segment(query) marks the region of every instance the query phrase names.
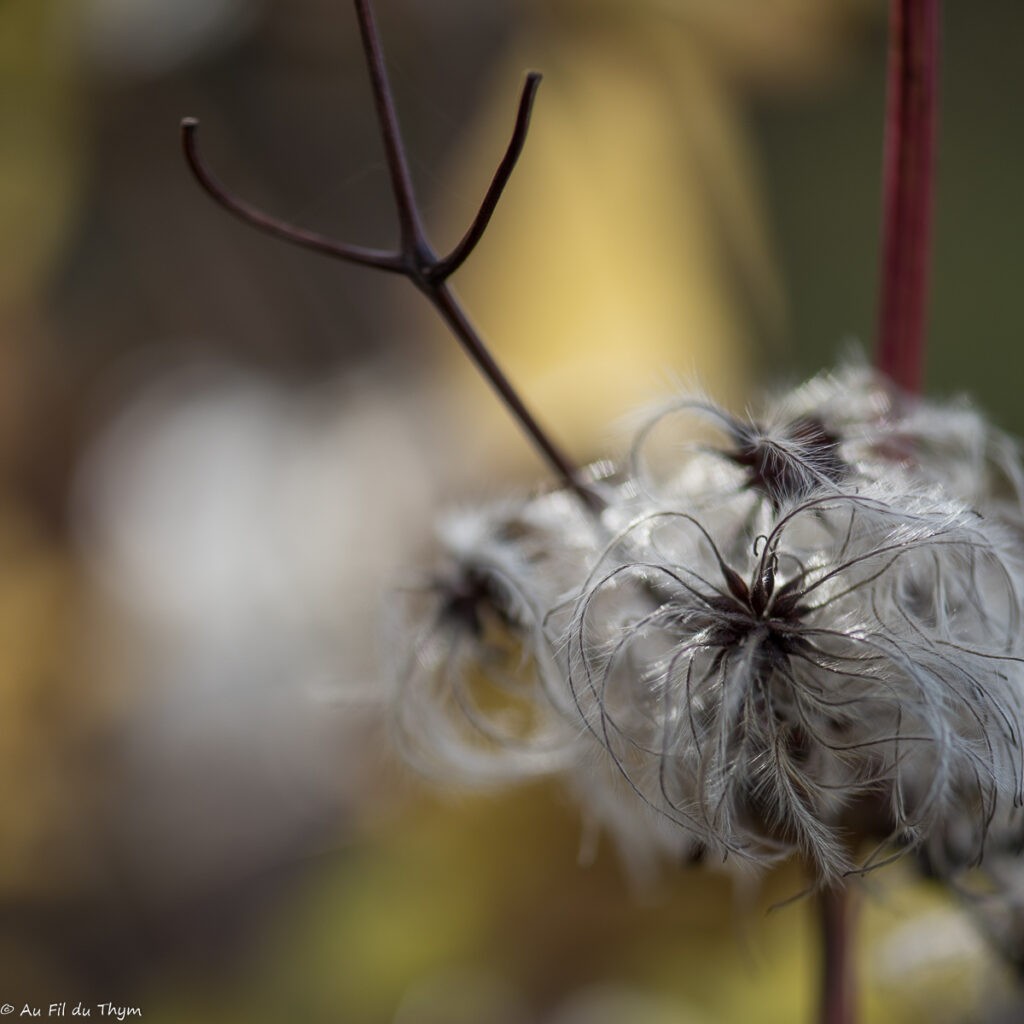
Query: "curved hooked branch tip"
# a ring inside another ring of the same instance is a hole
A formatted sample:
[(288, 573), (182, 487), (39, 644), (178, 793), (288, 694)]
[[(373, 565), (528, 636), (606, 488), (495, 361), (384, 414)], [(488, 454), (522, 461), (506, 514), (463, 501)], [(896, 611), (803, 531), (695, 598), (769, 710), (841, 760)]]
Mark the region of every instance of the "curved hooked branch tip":
[(188, 117), (181, 123), (184, 155), (197, 181), (218, 204), (254, 227), (292, 243), (345, 261), (403, 275), (424, 294), (558, 478), (579, 497), (589, 512), (597, 516), (606, 504), (600, 495), (580, 479), (579, 471), (536, 420), (501, 369), (446, 282), (465, 261), (483, 237), (524, 146), (534, 101), (542, 77), (534, 71), (528, 74), (522, 90), (512, 136), (479, 209), (464, 237), (446, 257), (438, 259), (425, 234), (414, 192), (377, 29), (370, 0), (355, 0), (355, 7), (391, 179), (400, 230), (400, 247), (393, 251), (372, 249), (346, 244), (272, 217), (233, 194), (216, 179), (200, 156), (196, 142), (197, 120)]
[(188, 116), (181, 121), (181, 136), (184, 156), (196, 180), (213, 200), (251, 226), (291, 243), (350, 262), (392, 272), (404, 272), (401, 254), (345, 244), (320, 234), (297, 227), (264, 212), (239, 197), (223, 185), (213, 174), (200, 154), (197, 143), (199, 120)]
[(543, 77), (539, 72), (532, 71), (527, 74), (521, 93), (513, 132), (505, 153), (495, 173), (478, 211), (466, 234), (448, 256), (439, 261), (436, 270), (439, 279), (444, 280), (456, 271), (465, 261), (481, 240), (524, 148), (536, 94)]
[[(197, 140), (199, 120), (192, 116), (181, 120), (182, 145), (184, 156), (196, 180), (214, 201), (250, 225), (291, 243), (356, 264), (412, 276), (401, 251), (379, 250), (340, 242), (327, 236), (298, 227), (266, 213), (244, 200), (221, 183), (200, 154)], [(419, 269), (431, 283), (443, 283), (460, 268), (482, 239), (524, 148), (536, 94), (542, 79), (540, 72), (529, 72), (522, 89), (512, 136), (473, 221), (460, 241), (447, 256), (441, 259), (427, 259)], [(415, 242), (426, 240), (416, 237)]]

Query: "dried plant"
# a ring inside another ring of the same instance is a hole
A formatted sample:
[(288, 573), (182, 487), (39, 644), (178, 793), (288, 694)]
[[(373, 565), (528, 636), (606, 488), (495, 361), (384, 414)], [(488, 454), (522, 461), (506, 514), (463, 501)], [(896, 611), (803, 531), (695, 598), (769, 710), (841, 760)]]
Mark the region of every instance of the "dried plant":
[[(759, 432), (772, 472), (736, 463), (735, 450), (701, 447), (679, 465), (682, 479), (640, 489), (625, 471), (600, 485), (606, 506), (596, 524), (562, 490), (445, 523), (441, 538), (449, 563), (439, 576), (398, 705), (405, 749), (431, 750), (434, 764), (466, 779), (562, 772), (574, 788), (576, 763), (606, 757), (618, 772), (615, 800), (642, 803), (665, 819), (650, 836), (654, 844), (758, 865), (799, 851), (827, 884), (878, 861), (877, 850), (855, 867), (855, 851), (869, 839), (902, 850), (928, 844), (951, 816), (968, 825), (976, 860), (996, 808), (1021, 800), (1020, 730), (1024, 717), (1019, 630), (1023, 574), (1017, 525), (978, 510), (916, 465), (884, 454), (909, 428), (899, 421), (875, 434), (835, 435), (825, 454), (811, 442), (786, 442), (786, 432)], [(484, 692), (511, 653), (519, 684), (505, 689), (530, 710)], [(727, 414), (701, 401), (701, 412), (734, 426)], [(801, 405), (803, 389), (779, 402), (782, 408)], [(946, 462), (955, 482), (969, 471)]]
[(547, 774), (561, 779), (636, 865), (652, 864), (664, 853), (755, 868), (795, 855), (808, 864), (821, 896), (825, 966), (821, 1018), (836, 1024), (854, 1017), (843, 888), (850, 878), (913, 850), (936, 873), (953, 881), (984, 858), (991, 837), (1000, 865), (1019, 842), (1018, 809), (1024, 801), (1024, 644), (1020, 630), (1024, 589), (1024, 473), (1015, 443), (966, 404), (944, 405), (918, 398), (923, 353), (936, 101), (938, 0), (893, 0), (878, 370), (856, 362), (765, 401), (754, 415), (739, 418), (704, 396), (683, 396), (649, 418), (620, 462), (579, 470), (537, 423), (460, 307), (447, 281), (479, 243), (523, 146), (539, 75), (527, 76), (511, 141), (472, 227), (448, 257), (436, 256), (422, 227), (369, 1), (355, 0), (401, 228), (401, 247), (391, 252), (348, 245), (283, 223), (249, 206), (218, 183), (198, 155), (195, 121), (183, 122), (185, 154), (201, 185), (223, 206), (264, 231), (342, 259), (408, 277), (438, 311), (555, 473), (557, 489), (450, 516), (440, 527), (441, 565), (422, 587), (405, 593), (394, 716), (398, 748), (421, 769), (479, 784)]

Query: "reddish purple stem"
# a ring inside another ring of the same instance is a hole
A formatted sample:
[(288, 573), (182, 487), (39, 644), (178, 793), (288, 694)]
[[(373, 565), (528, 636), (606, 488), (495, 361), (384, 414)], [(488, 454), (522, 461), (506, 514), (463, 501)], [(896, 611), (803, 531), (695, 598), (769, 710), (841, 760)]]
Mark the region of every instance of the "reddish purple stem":
[(933, 201), (939, 53), (939, 0), (892, 0), (890, 13), (888, 83), (885, 137), (883, 244), (877, 367), (903, 389), (914, 393), (921, 389), (924, 369), (925, 334), (931, 247), (931, 225)]
[(819, 1024), (854, 1024), (856, 1017), (856, 989), (853, 967), (853, 919), (852, 894), (846, 887), (823, 889), (818, 895), (818, 907), (822, 940), (822, 983), (819, 1016)]

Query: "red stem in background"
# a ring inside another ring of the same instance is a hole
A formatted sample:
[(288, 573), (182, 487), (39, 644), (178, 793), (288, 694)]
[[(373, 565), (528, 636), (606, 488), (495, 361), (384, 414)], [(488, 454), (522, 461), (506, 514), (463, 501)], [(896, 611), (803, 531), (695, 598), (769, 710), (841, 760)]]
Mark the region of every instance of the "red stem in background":
[(852, 894), (848, 887), (823, 889), (818, 895), (818, 909), (822, 940), (822, 983), (819, 1016), (819, 1024), (854, 1024), (856, 1017), (856, 988), (853, 969), (853, 919)]
[(905, 391), (918, 392), (922, 387), (930, 254), (939, 53), (939, 0), (892, 0), (890, 14), (887, 100), (885, 138), (883, 239), (877, 367)]

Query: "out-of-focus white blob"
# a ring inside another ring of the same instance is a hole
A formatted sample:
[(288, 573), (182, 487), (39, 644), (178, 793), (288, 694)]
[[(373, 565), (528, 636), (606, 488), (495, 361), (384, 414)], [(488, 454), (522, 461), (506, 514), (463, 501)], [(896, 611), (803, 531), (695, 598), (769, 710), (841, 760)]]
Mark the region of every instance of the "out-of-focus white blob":
[(229, 43), (245, 33), (258, 19), (266, 5), (264, 0), (80, 0), (76, 38), (86, 58), (104, 71), (142, 76), (159, 76), (199, 55)]
[(877, 948), (874, 955), (873, 967), (879, 978), (890, 983), (912, 972), (945, 971), (952, 966), (968, 964), (976, 970), (986, 968), (992, 961), (984, 940), (967, 915), (952, 908), (939, 908), (912, 918), (892, 932)]
[(222, 645), (224, 640), (253, 640), (253, 629), (273, 625), (273, 635), (300, 634), (335, 647), (340, 639), (364, 647), (378, 617), (377, 599), (384, 593), (393, 573), (407, 562), (411, 545), (429, 530), (431, 449), (408, 397), (333, 386), (311, 394), (281, 390), (262, 380), (227, 371), (196, 367), (149, 387), (106, 430), (85, 461), (78, 492), (80, 534), (102, 580), (125, 606), (164, 629), (187, 634), (191, 643)]
[(1000, 962), (967, 913), (949, 905), (910, 915), (899, 921), (873, 946), (866, 970), (883, 1002), (893, 998), (915, 1009), (914, 1015), (905, 1019), (935, 1020), (976, 1019), (966, 1008), (984, 1006), (995, 1008), (1014, 996), (1015, 985), (1004, 964)]
[(97, 646), (106, 666), (141, 692), (126, 746), (118, 811), (147, 870), (172, 885), (264, 864), (312, 829), (323, 832), (334, 823), (339, 809), (358, 800), (381, 765), (372, 748), (372, 702), (327, 702), (322, 695), (372, 694), (381, 603), (428, 521), (431, 498), (429, 423), (419, 418), (414, 398), (341, 383), (299, 392), (235, 371), (198, 366), (148, 384), (99, 436), (81, 466), (75, 503), (78, 538), (111, 611)]

